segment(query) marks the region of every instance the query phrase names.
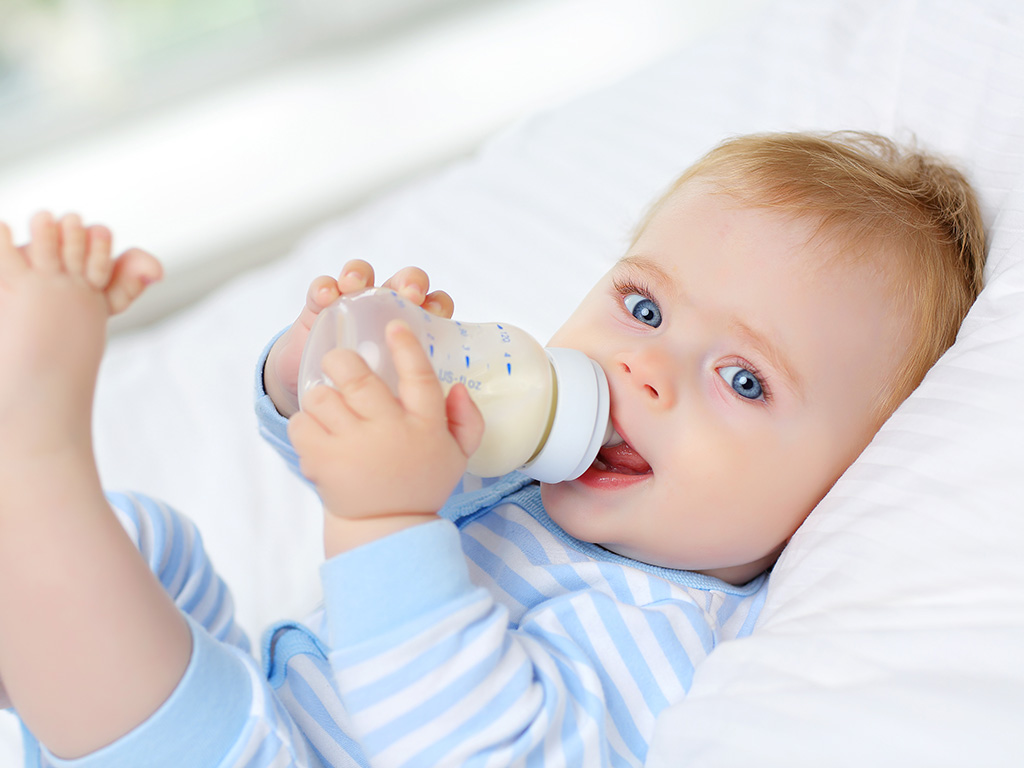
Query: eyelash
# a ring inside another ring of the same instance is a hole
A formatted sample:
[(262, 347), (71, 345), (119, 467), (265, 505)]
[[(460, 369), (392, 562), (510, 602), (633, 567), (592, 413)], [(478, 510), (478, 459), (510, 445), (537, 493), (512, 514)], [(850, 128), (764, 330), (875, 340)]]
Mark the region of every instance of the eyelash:
[[(732, 358), (725, 364), (718, 367), (723, 368), (737, 366), (746, 370), (756, 378), (761, 385), (763, 400), (749, 400), (734, 392), (735, 397), (745, 402), (765, 406), (769, 405), (773, 400), (770, 386), (765, 376), (758, 367), (742, 358)], [(656, 303), (659, 303), (646, 283), (635, 281), (631, 279), (615, 278), (612, 286), (620, 298), (633, 294), (637, 294)], [(625, 305), (620, 300), (620, 305), (631, 320), (635, 318), (625, 309)]]
[[(657, 304), (659, 303), (646, 283), (636, 282), (630, 279), (615, 278), (613, 281), (613, 287), (621, 299), (631, 294), (637, 294)], [(620, 306), (625, 307), (620, 301)]]
[(742, 396), (738, 393), (734, 392), (734, 396), (745, 402), (765, 406), (770, 405), (773, 399), (770, 386), (766, 377), (755, 365), (742, 358), (732, 358), (726, 364), (718, 366), (716, 370), (716, 375), (718, 369), (734, 366), (739, 367), (747, 371), (756, 378), (760, 384), (762, 391), (762, 399), (756, 400), (751, 400)]

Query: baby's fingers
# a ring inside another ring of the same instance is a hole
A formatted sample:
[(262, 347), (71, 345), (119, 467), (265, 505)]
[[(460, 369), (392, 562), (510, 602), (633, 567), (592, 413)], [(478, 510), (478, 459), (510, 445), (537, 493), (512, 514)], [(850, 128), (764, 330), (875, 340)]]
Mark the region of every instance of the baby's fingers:
[(339, 297), (340, 291), (336, 280), (327, 276), (319, 276), (311, 282), (307, 291), (304, 313), (308, 313), (310, 317), (315, 316)]
[(350, 432), (352, 428), (360, 419), (348, 406), (338, 391), (326, 385), (322, 385), (309, 390), (304, 396), (300, 413), (304, 414), (304, 419), (315, 423), (324, 434), (339, 435)]
[(305, 411), (299, 411), (288, 420), (287, 431), (289, 439), (299, 454), (304, 454), (320, 446), (328, 435), (323, 425), (314, 417)]
[(481, 413), (476, 405), (472, 400), (466, 387), (462, 385), (456, 385), (451, 390), (446, 400), (446, 406), (449, 431), (455, 439), (460, 449), (468, 459), (480, 446), (483, 436), (485, 424)]
[(385, 330), (388, 345), (391, 351), (399, 378), (398, 387), (399, 398), (406, 411), (416, 416), (427, 419), (443, 418), (445, 413), (445, 398), (436, 374), (427, 355), (411, 330), (404, 322), (395, 320), (390, 322)]
[(361, 419), (392, 418), (400, 416), (402, 408), (384, 381), (370, 368), (362, 357), (352, 350), (337, 348), (327, 353), (322, 360), (322, 368), (344, 400), (344, 404), (348, 412)]
[(342, 294), (354, 293), (373, 286), (375, 277), (373, 267), (366, 261), (359, 259), (352, 259), (345, 264), (337, 281), (337, 288)]
[(447, 318), (451, 318), (454, 313), (454, 302), (450, 295), (443, 291), (438, 290), (432, 292), (427, 295), (422, 305), (423, 309), (437, 316)]
[(384, 283), (383, 287), (390, 288), (407, 300), (419, 306), (424, 304), (429, 288), (429, 278), (425, 271), (417, 267), (406, 267), (397, 272)]

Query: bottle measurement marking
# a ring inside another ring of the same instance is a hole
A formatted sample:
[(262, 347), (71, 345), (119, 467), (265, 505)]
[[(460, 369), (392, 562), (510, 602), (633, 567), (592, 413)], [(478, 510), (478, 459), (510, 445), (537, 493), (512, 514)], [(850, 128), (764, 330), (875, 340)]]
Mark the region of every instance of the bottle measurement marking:
[(458, 373), (449, 368), (436, 368), (437, 379), (443, 384), (448, 385), (453, 385), (459, 383), (463, 383), (470, 391), (478, 391), (483, 389), (483, 381), (478, 378), (467, 377), (465, 374)]

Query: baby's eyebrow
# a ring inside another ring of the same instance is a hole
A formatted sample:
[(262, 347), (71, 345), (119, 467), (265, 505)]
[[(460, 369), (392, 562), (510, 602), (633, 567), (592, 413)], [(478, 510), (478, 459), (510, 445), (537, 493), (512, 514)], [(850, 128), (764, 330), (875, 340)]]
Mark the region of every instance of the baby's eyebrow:
[(632, 254), (621, 257), (617, 263), (617, 267), (623, 267), (639, 271), (645, 273), (654, 282), (663, 285), (669, 285), (673, 283), (671, 276), (656, 262), (651, 259), (641, 255), (636, 254)]
[(781, 376), (796, 396), (803, 400), (805, 396), (803, 381), (797, 370), (791, 363), (780, 347), (773, 342), (771, 338), (750, 327), (737, 317), (733, 317), (729, 327), (732, 332), (755, 348)]

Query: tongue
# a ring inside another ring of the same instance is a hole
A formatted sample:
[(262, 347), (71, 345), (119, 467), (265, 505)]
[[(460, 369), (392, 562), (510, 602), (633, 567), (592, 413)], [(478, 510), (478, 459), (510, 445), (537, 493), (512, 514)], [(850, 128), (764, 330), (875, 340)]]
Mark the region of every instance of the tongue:
[(650, 465), (634, 450), (624, 442), (614, 446), (603, 446), (599, 452), (598, 458), (607, 467), (607, 471), (624, 474), (645, 474), (651, 471)]

